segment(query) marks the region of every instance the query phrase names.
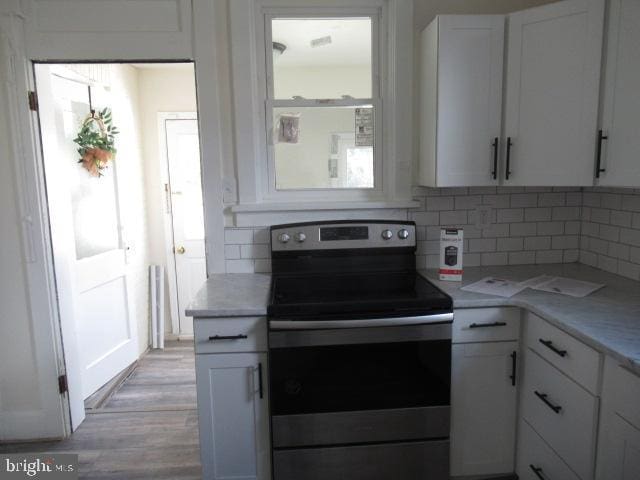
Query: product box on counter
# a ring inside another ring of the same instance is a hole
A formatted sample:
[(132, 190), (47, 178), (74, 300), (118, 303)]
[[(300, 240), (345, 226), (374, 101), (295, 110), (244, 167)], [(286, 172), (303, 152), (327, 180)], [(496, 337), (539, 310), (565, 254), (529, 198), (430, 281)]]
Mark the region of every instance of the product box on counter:
[(463, 229), (455, 228), (442, 228), (440, 238), (440, 259), (439, 276), (440, 280), (455, 281), (461, 281), (463, 272)]

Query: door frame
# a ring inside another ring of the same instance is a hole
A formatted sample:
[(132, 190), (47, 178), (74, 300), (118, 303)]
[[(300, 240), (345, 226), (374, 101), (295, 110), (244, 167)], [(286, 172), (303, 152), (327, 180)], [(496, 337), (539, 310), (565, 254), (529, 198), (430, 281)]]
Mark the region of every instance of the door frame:
[[(207, 273), (224, 273), (224, 206), (222, 192), (222, 161), (220, 103), (217, 87), (218, 79), (217, 52), (209, 46), (218, 44), (213, 19), (219, 17), (217, 8), (207, 0), (174, 0), (183, 20), (179, 32), (128, 32), (126, 36), (116, 26), (102, 35), (103, 40), (97, 40), (91, 35), (62, 28), (51, 31), (41, 29), (34, 16), (32, 0), (24, 2), (12, 1), (0, 7), (0, 69), (4, 75), (0, 83), (8, 101), (8, 108), (3, 114), (12, 155), (11, 163), (16, 191), (16, 204), (25, 276), (25, 288), (30, 315), (25, 321), (30, 322), (32, 329), (30, 340), (34, 350), (40, 409), (26, 412), (12, 410), (2, 417), (5, 427), (0, 433), (6, 439), (48, 439), (68, 437), (71, 433), (70, 406), (68, 395), (59, 392), (58, 376), (66, 373), (52, 254), (38, 114), (30, 110), (27, 100), (31, 91), (35, 91), (34, 63), (162, 63), (191, 62), (198, 66), (195, 70), (200, 131), (210, 132), (206, 137), (200, 136), (207, 259)], [(199, 89), (197, 85), (207, 85), (208, 89)], [(77, 40), (81, 38), (87, 41), (70, 41), (71, 36)], [(168, 41), (158, 41), (158, 36)], [(167, 43), (173, 47), (167, 51)]]
[[(172, 330), (172, 334), (179, 339), (191, 339), (194, 335), (181, 335), (180, 330), (180, 322), (179, 308), (177, 300), (177, 271), (173, 249), (174, 245), (173, 236), (173, 209), (171, 204), (172, 200), (170, 193), (166, 190), (166, 186), (170, 187), (169, 168), (169, 164), (166, 133), (166, 121), (171, 120), (198, 120), (198, 112), (157, 112), (158, 135), (160, 154), (160, 179), (164, 204), (163, 213), (164, 243), (166, 263), (166, 268), (169, 287), (169, 298)], [(198, 130), (198, 135), (200, 138), (200, 130)], [(201, 170), (201, 182), (202, 180), (202, 168)]]

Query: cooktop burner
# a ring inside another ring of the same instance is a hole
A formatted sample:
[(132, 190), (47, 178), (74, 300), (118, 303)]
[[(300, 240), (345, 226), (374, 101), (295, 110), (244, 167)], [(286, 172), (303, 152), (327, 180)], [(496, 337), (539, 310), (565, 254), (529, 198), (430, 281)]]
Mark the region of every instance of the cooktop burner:
[(452, 313), (452, 299), (417, 273), (415, 267), (416, 231), (414, 222), (384, 221), (353, 221), (349, 220), (281, 225), (271, 227), (272, 287), (268, 316), (273, 319), (285, 319), (289, 321), (376, 319), (382, 318), (427, 316)]
[(286, 318), (291, 317), (313, 319), (331, 317), (343, 317), (353, 318), (357, 315), (369, 317), (373, 315), (396, 316), (412, 314), (421, 315), (450, 312), (452, 308), (452, 300), (427, 280), (415, 272), (386, 272), (382, 273), (358, 273), (287, 276), (273, 277), (272, 296), (268, 311), (269, 317)]

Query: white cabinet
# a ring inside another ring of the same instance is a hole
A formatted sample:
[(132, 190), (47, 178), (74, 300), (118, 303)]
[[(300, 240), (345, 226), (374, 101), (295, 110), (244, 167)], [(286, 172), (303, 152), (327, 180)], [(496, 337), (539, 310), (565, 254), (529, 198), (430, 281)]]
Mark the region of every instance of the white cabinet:
[(196, 359), (196, 368), (201, 457), (203, 466), (203, 479), (208, 480), (238, 479), (247, 480), (265, 480), (270, 478), (269, 427), (268, 401), (266, 389), (267, 383), (267, 355), (262, 353), (199, 354)]
[(596, 480), (636, 480), (640, 478), (640, 377), (621, 367), (615, 359), (607, 358), (605, 364), (602, 395), (602, 406), (596, 475)]
[(593, 159), (595, 154), (604, 11), (604, 0), (568, 0), (508, 15), (508, 45), (505, 108), (505, 185), (564, 186), (584, 186), (593, 184)]
[(451, 476), (458, 476), (512, 473), (514, 469), (515, 440), (516, 399), (517, 341), (499, 342), (457, 344), (452, 347), (452, 415), (451, 442)]
[(602, 150), (596, 174), (599, 178), (599, 185), (626, 187), (640, 187), (640, 162), (637, 157), (640, 150), (640, 136), (638, 132), (638, 120), (640, 116), (640, 3), (636, 0), (611, 0), (609, 6), (606, 57), (606, 64), (603, 88), (603, 108), (601, 125), (603, 138), (601, 142)]
[(504, 25), (504, 16), (498, 15), (476, 16), (439, 16), (423, 31), (421, 40), (422, 48), (421, 83), (423, 88), (421, 102), (420, 159), (420, 185), (436, 187), (494, 185), (498, 183), (498, 154), (501, 125)]

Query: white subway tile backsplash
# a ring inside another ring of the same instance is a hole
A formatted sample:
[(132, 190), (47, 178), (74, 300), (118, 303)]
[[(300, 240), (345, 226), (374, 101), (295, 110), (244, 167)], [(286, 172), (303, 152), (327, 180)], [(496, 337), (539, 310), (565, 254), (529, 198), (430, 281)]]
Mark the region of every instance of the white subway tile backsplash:
[(494, 252), (496, 249), (496, 238), (486, 238), (484, 239), (471, 239), (469, 242), (469, 252)]
[(551, 208), (529, 208), (525, 210), (525, 221), (530, 222), (535, 222), (550, 221), (552, 216), (552, 212)]
[(580, 207), (571, 206), (573, 207), (553, 207), (552, 220), (579, 220), (581, 217), (581, 211)]
[(426, 202), (426, 207), (427, 211), (431, 211), (454, 210), (454, 197), (450, 196), (444, 197), (427, 197)]
[(467, 224), (467, 210), (455, 210), (453, 211), (444, 211), (440, 212), (440, 224), (448, 226), (462, 226)]
[(241, 245), (240, 248), (241, 258), (262, 259), (270, 258), (270, 249), (269, 245), (261, 244), (251, 244), (249, 245)]
[(514, 194), (510, 195), (510, 206), (513, 208), (523, 208), (536, 207), (538, 204), (538, 194), (532, 193), (526, 193), (522, 194)]
[[(504, 187), (434, 188), (415, 187), (412, 192), (423, 207), (407, 211), (407, 218), (415, 221), (418, 246), (416, 265), (420, 268), (437, 268), (439, 264), (439, 242), (441, 226), (457, 226), (464, 228), (464, 266), (548, 263), (565, 263), (580, 262), (638, 280), (640, 276), (640, 189), (544, 187)], [(225, 228), (225, 259), (228, 272), (270, 272), (269, 228)], [(475, 215), (478, 204), (492, 206), (488, 228), (477, 229)]]
[(504, 252), (499, 253), (481, 253), (481, 265), (508, 265), (508, 253)]
[(512, 252), (517, 251), (523, 251), (523, 238), (519, 238), (501, 238), (497, 239), (497, 250), (501, 252), (504, 251)]
[(528, 237), (524, 239), (524, 250), (546, 250), (551, 248), (551, 236), (539, 236), (537, 237)]
[(538, 206), (543, 207), (548, 207), (565, 206), (566, 202), (566, 193), (543, 193), (539, 195), (538, 202)]
[(478, 205), (482, 204), (482, 196), (478, 195), (467, 195), (455, 197), (454, 205), (456, 210), (467, 210), (474, 209)]
[(555, 222), (539, 222), (537, 227), (538, 235), (562, 235), (564, 232), (564, 226), (565, 226), (564, 222), (557, 221)]
[(240, 257), (240, 246), (238, 245), (225, 245), (225, 259), (229, 260), (232, 259), (239, 259)]
[(505, 223), (522, 222), (524, 219), (524, 210), (521, 208), (515, 208), (511, 209), (497, 209), (497, 223)]
[(514, 265), (535, 264), (535, 251), (524, 251), (522, 252), (513, 252), (509, 253), (508, 260), (509, 265)]
[(240, 259), (238, 260), (226, 260), (226, 273), (254, 273), (254, 261), (246, 259)]
[(510, 235), (515, 237), (516, 236), (532, 236), (536, 235), (537, 231), (537, 223), (533, 222), (525, 222), (523, 223), (514, 223), (510, 225)]
[(563, 250), (540, 250), (536, 252), (536, 264), (543, 264), (562, 263), (563, 259)]
[(253, 243), (253, 229), (245, 229), (229, 228), (225, 230), (225, 244), (249, 244)]

